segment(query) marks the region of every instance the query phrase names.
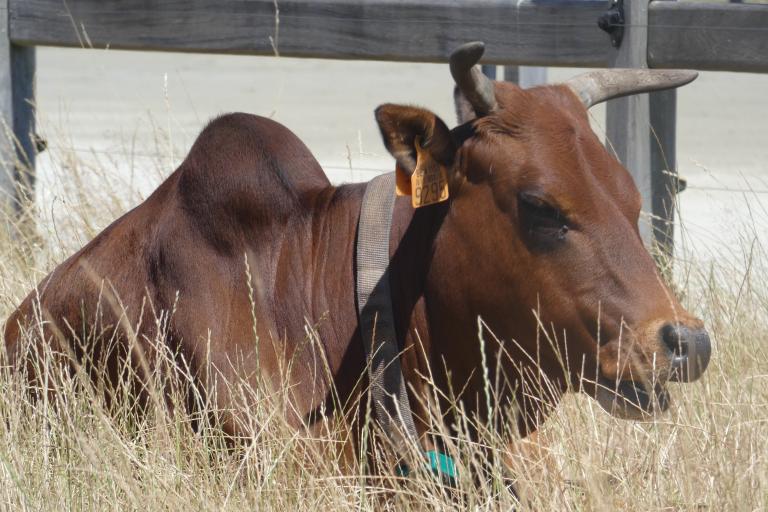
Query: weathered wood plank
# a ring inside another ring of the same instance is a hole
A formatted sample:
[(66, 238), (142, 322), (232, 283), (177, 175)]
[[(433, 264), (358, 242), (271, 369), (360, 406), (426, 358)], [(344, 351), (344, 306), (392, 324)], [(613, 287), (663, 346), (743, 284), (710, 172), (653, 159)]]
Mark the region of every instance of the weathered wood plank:
[[(639, 225), (640, 233), (646, 245), (651, 246), (653, 242), (653, 235), (650, 217), (653, 211), (652, 187), (650, 162), (649, 119), (649, 103), (647, 94), (639, 94), (609, 101), (607, 105), (606, 133), (608, 147), (614, 151), (617, 157), (629, 171), (633, 177), (642, 197), (642, 214)], [(614, 51), (613, 67), (634, 68), (646, 68), (648, 0), (625, 0), (624, 5), (626, 24), (623, 41), (620, 47)]]
[(768, 6), (752, 4), (713, 4), (655, 1), (650, 4), (649, 14), (648, 49), (648, 65), (655, 68), (687, 68), (704, 70), (768, 72)]
[(278, 0), (278, 15), (273, 0), (167, 0), (161, 1), (127, 0), (10, 0), (10, 38), (20, 44), (128, 49), (263, 54), (303, 57), (444, 62), (453, 48), (467, 41), (481, 39), (488, 45), (484, 62), (500, 64), (538, 64), (599, 67), (607, 64), (610, 52), (607, 35), (596, 27), (596, 18), (609, 6), (606, 0), (583, 0), (578, 2), (559, 0), (511, 2), (507, 0), (480, 0), (469, 2), (445, 0)]

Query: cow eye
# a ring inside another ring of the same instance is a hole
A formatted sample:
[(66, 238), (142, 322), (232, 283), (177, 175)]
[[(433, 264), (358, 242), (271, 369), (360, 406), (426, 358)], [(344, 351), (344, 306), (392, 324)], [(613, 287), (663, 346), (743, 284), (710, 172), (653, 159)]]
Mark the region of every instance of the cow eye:
[(559, 209), (540, 197), (531, 193), (521, 192), (518, 196), (518, 206), (519, 214), (524, 233), (531, 237), (531, 241), (539, 244), (555, 242), (564, 240), (569, 229), (567, 219)]

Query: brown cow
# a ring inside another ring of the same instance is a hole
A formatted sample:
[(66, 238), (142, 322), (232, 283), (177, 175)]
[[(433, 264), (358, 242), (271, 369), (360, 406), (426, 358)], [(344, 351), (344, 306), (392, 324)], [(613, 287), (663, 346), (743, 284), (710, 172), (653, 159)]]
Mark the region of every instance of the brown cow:
[[(565, 390), (582, 389), (613, 414), (634, 419), (668, 405), (667, 380), (692, 381), (702, 374), (709, 360), (709, 339), (699, 320), (688, 314), (665, 285), (639, 235), (640, 196), (629, 174), (592, 132), (585, 107), (608, 98), (681, 85), (695, 78), (689, 72), (597, 71), (566, 84), (523, 90), (510, 83), (487, 81), (473, 65), (480, 59), (482, 44), (464, 46), (452, 56), (451, 69), (458, 86), (457, 102), (462, 125), (452, 131), (434, 114), (421, 108), (382, 104), (375, 112), (386, 145), (405, 174), (415, 170), (417, 142), (448, 172), (449, 200), (414, 210), (408, 197), (397, 198), (391, 229), (391, 283), (395, 322), (403, 350), (402, 366), (420, 432), (427, 374), (444, 390), (455, 390), (467, 410), (485, 415), (481, 346), (485, 347), (491, 382), (503, 381), (501, 395), (518, 404), (521, 432), (531, 431)], [(37, 302), (45, 320), (45, 342), (57, 350), (103, 362), (112, 381), (120, 380), (117, 357), (128, 353), (123, 336), (93, 336), (95, 329), (137, 330), (144, 354), (134, 357), (138, 378), (152, 371), (157, 358), (150, 340), (160, 335), (199, 379), (201, 389), (231, 414), (224, 419), (225, 431), (242, 433), (237, 404), (221, 381), (261, 377), (274, 384), (286, 379), (291, 386), (297, 427), (325, 404), (332, 413), (329, 397), (337, 392), (339, 404), (354, 404), (365, 387), (358, 384), (366, 366), (355, 301), (355, 236), (365, 184), (332, 186), (311, 153), (288, 129), (266, 118), (240, 113), (215, 118), (200, 134), (183, 163), (147, 200), (120, 218), (46, 277), (9, 318), (4, 337), (12, 361), (20, 355), (20, 331), (32, 321)], [(306, 341), (306, 324), (317, 328), (320, 347)], [(478, 339), (478, 316), (489, 331), (482, 346)], [(536, 386), (542, 374), (552, 380), (554, 392)], [(157, 311), (174, 311), (157, 323)]]

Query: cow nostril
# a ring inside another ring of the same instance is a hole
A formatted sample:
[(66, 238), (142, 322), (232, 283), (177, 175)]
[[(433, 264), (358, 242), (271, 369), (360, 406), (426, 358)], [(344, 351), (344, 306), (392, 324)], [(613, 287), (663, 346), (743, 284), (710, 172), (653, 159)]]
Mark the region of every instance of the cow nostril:
[(694, 328), (681, 324), (670, 323), (663, 326), (659, 333), (662, 342), (669, 350), (671, 354), (670, 360), (671, 380), (681, 382), (690, 382), (699, 378), (707, 367), (711, 356), (711, 345), (709, 336), (704, 328)]
[(664, 345), (671, 351), (674, 356), (685, 357), (688, 353), (688, 345), (686, 337), (682, 335), (680, 326), (676, 324), (665, 324), (662, 328), (660, 334)]

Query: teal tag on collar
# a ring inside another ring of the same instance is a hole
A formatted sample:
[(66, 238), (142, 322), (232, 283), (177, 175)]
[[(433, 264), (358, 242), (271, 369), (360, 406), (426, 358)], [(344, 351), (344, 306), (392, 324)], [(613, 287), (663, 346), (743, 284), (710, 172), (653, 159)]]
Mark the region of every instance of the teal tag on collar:
[[(442, 478), (445, 482), (452, 486), (456, 484), (457, 473), (454, 461), (450, 456), (436, 451), (427, 451), (425, 454), (428, 460), (428, 469), (435, 475)], [(400, 461), (395, 468), (396, 476), (405, 477), (410, 476), (410, 469), (406, 463)]]
[(432, 451), (426, 452), (429, 462), (429, 466), (432, 472), (437, 475), (448, 479), (452, 482), (456, 481), (457, 475), (456, 468), (453, 459), (449, 456), (440, 452)]

